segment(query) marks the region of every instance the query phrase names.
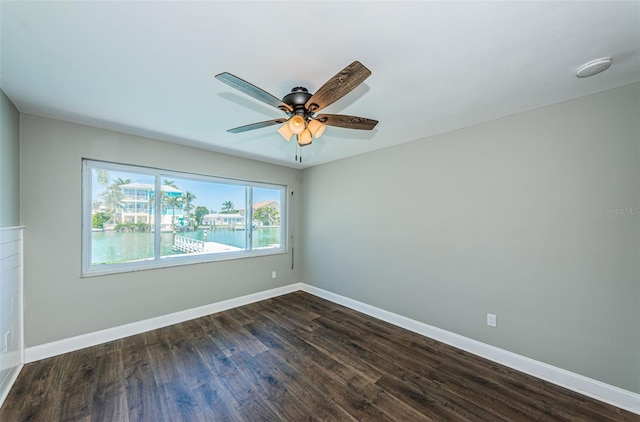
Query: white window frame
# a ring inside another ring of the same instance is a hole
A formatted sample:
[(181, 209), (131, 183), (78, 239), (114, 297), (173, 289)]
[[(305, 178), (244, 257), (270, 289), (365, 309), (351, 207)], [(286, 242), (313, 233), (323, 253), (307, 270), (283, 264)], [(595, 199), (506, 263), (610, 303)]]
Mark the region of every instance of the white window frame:
[[(87, 159), (82, 159), (82, 276), (92, 276), (184, 265), (272, 255), (284, 254), (288, 253), (288, 243), (289, 223), (287, 213), (287, 196), (288, 188), (284, 185), (234, 179), (191, 173)], [(155, 218), (154, 241), (154, 257), (149, 259), (119, 263), (92, 265), (92, 170), (96, 168), (114, 171), (136, 173), (155, 177), (155, 192), (161, 192), (161, 180), (166, 177), (240, 186), (245, 187), (245, 209), (250, 211), (245, 214), (245, 249), (240, 251), (162, 256), (160, 248), (161, 230), (161, 195), (157, 195), (153, 205)], [(264, 188), (280, 190), (280, 248), (253, 249), (252, 241), (253, 223), (253, 213), (252, 188)]]

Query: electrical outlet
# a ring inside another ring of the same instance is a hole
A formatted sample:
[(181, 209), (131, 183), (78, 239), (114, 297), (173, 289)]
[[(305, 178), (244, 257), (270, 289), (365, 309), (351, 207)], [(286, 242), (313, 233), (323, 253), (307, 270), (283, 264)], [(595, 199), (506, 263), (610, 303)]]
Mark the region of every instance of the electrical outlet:
[(492, 314), (488, 313), (487, 316), (487, 325), (489, 326), (496, 327), (497, 325), (497, 318), (495, 314)]
[(277, 273), (276, 271), (272, 271), (272, 279), (276, 279), (277, 277)]

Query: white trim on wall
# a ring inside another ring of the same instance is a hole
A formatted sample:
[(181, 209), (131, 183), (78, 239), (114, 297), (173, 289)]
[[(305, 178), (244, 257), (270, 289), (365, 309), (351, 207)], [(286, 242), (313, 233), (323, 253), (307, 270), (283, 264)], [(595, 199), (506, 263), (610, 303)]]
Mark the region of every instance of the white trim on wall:
[(26, 348), (26, 362), (32, 362), (159, 328), (297, 291), (301, 290), (400, 327), (466, 351), (579, 393), (640, 415), (640, 394), (633, 393), (569, 371), (559, 368), (444, 330), (304, 283), (295, 283), (290, 285), (252, 294), (166, 315), (45, 344)]

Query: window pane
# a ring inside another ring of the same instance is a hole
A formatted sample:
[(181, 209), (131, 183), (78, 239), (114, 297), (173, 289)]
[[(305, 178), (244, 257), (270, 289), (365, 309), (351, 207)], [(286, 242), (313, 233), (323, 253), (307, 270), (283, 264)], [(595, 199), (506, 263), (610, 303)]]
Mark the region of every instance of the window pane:
[(163, 176), (161, 180), (162, 188), (162, 219), (161, 256), (166, 257), (212, 253), (227, 253), (246, 250), (246, 186), (169, 176)]
[(149, 206), (153, 194), (154, 180), (153, 176), (131, 172), (125, 172), (93, 167), (91, 173), (91, 265), (109, 264), (136, 261), (154, 258), (153, 207)]
[(283, 232), (281, 222), (281, 209), (283, 190), (270, 188), (254, 187), (252, 192), (253, 204), (253, 217), (252, 221), (253, 231), (253, 240), (252, 244), (254, 250), (258, 249), (279, 248), (282, 242)]

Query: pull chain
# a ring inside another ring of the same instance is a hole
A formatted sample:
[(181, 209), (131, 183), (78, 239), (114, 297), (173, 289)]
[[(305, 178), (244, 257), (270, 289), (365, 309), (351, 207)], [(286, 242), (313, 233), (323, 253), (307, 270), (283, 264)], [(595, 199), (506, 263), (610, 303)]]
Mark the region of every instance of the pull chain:
[(294, 161), (302, 163), (302, 153), (301, 148), (298, 143), (296, 146), (296, 154), (294, 160)]

